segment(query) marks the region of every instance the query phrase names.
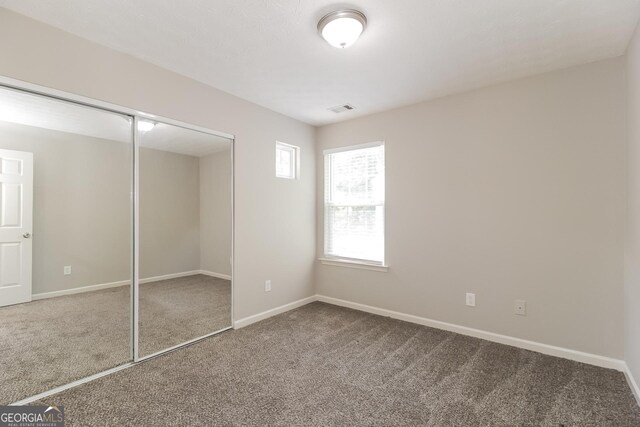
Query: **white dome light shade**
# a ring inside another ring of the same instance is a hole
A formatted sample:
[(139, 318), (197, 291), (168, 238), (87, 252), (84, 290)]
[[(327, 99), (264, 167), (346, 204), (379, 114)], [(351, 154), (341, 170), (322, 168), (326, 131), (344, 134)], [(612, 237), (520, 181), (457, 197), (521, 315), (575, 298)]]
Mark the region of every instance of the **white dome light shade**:
[(326, 15), (318, 22), (318, 29), (323, 38), (331, 45), (337, 48), (346, 48), (356, 42), (365, 28), (367, 23), (365, 15), (358, 11), (354, 10), (341, 10)]
[(357, 20), (350, 18), (339, 18), (327, 24), (322, 31), (322, 36), (328, 43), (337, 48), (345, 48), (356, 42), (363, 30), (362, 24)]
[(149, 131), (154, 128), (155, 124), (155, 123), (148, 121), (143, 120), (139, 120), (137, 124), (138, 131), (142, 132), (146, 132)]

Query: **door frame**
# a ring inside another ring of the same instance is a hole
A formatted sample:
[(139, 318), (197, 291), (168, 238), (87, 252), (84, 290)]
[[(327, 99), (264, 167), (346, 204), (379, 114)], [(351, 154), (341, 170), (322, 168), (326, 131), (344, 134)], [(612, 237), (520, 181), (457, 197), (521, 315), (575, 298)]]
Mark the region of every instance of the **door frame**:
[[(131, 201), (132, 225), (132, 244), (131, 281), (131, 306), (130, 361), (114, 368), (62, 385), (11, 404), (14, 405), (24, 405), (127, 368), (158, 356), (192, 344), (225, 331), (233, 329), (235, 321), (235, 165), (235, 135), (167, 117), (160, 116), (135, 109), (43, 86), (0, 75), (0, 87), (21, 92), (43, 96), (74, 104), (131, 117), (132, 144), (133, 148)], [(138, 220), (139, 214), (139, 148), (137, 132), (137, 123), (140, 118), (180, 127), (228, 139), (230, 143), (231, 169), (231, 312), (230, 326), (224, 328), (142, 357), (139, 356), (139, 332), (138, 328), (139, 316), (139, 256), (138, 252), (139, 244), (139, 225)]]

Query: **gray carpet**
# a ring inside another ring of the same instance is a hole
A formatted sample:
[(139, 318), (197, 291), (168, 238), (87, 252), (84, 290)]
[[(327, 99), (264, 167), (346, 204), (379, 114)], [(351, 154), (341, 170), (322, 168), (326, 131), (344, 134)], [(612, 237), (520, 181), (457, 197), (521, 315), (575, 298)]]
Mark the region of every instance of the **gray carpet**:
[[(10, 403), (122, 364), (130, 360), (130, 290), (128, 286), (59, 297), (0, 308), (0, 404)], [(231, 294), (229, 281), (202, 275), (197, 275), (140, 285), (140, 355), (146, 355), (229, 326), (231, 322)]]
[(221, 329), (231, 326), (231, 290), (230, 281), (203, 275), (195, 275), (187, 277), (167, 280), (140, 285), (140, 306), (139, 310), (140, 322), (139, 326), (140, 346), (139, 355), (145, 356)]
[(613, 426), (640, 426), (640, 412), (621, 373), (421, 326), (320, 303), (314, 303), (236, 331), (230, 331), (46, 399), (45, 404), (64, 405), (68, 426), (144, 425), (217, 426)]

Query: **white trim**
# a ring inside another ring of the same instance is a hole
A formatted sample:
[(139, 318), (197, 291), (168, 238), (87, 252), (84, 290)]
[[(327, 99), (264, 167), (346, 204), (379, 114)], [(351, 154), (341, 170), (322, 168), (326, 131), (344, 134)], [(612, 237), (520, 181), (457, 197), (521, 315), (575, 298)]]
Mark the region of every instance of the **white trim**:
[(628, 365), (625, 363), (624, 369), (624, 373), (627, 381), (632, 391), (638, 405), (640, 405), (640, 388), (634, 378)]
[(139, 172), (140, 162), (139, 133), (137, 129), (139, 118), (134, 114), (132, 130), (133, 152), (133, 170), (132, 183), (133, 187), (132, 210), (132, 233), (132, 274), (131, 278), (132, 282), (131, 292), (132, 302), (131, 322), (132, 342), (131, 350), (132, 354), (132, 359), (135, 363), (139, 357), (139, 346), (140, 342), (139, 331), (139, 284), (140, 275), (139, 260), (139, 228), (139, 208), (140, 204), (139, 200)]
[(234, 321), (233, 327), (236, 329), (242, 328), (252, 324), (297, 308), (313, 302), (317, 300), (317, 296), (316, 295), (298, 300), (263, 312)]
[(319, 258), (319, 261), (324, 265), (344, 267), (359, 269), (376, 271), (383, 272), (387, 272), (389, 268), (389, 265), (367, 263), (343, 259), (339, 259)]
[(199, 270), (199, 274), (202, 274), (208, 276), (227, 280), (231, 280), (231, 275), (208, 271), (209, 270)]
[(288, 149), (292, 152), (293, 156), (294, 165), (293, 166), (293, 176), (286, 176), (278, 175), (277, 170), (277, 156), (276, 159), (276, 177), (279, 178), (294, 180), (298, 180), (300, 177), (300, 147), (290, 144), (279, 141), (276, 140), (276, 154), (278, 149), (279, 148), (284, 149)]
[[(383, 171), (384, 179), (384, 200), (366, 204), (372, 206), (382, 206), (382, 211), (383, 257), (379, 264), (383, 267), (387, 267), (385, 261), (387, 256), (386, 247), (387, 236), (386, 227), (386, 148), (384, 139), (372, 142), (323, 150), (323, 164), (324, 169), (322, 190), (323, 194), (323, 256), (326, 261), (334, 260), (339, 255), (331, 254), (328, 247), (330, 241), (327, 237), (329, 233), (330, 221), (328, 222), (329, 208), (335, 206), (340, 206), (331, 202), (332, 196), (328, 194), (331, 190), (328, 191), (327, 186), (332, 187), (331, 180), (332, 173), (331, 172), (332, 163), (329, 159), (332, 154), (375, 147), (382, 147), (383, 151), (384, 167)], [(353, 261), (367, 264), (375, 264), (374, 260), (355, 260)], [(360, 267), (353, 267), (356, 268), (381, 271), (387, 271), (383, 269), (375, 269)], [(341, 266), (345, 267), (348, 265), (334, 264), (327, 263), (327, 265)], [(345, 258), (339, 258), (340, 260), (351, 261), (351, 259)], [(342, 204), (341, 206), (349, 206)]]
[(640, 392), (625, 362), (622, 360), (527, 340), (481, 330), (394, 311), (321, 295), (315, 295), (244, 318), (234, 322), (234, 329), (238, 329), (316, 301), (349, 308), (370, 313), (452, 332), (485, 340), (528, 350), (596, 366), (624, 372), (636, 397), (640, 396)]
[[(47, 292), (35, 294), (32, 295), (32, 300), (41, 300), (61, 296), (101, 290), (121, 286), (130, 285), (130, 280), (123, 280), (125, 281), (120, 281), (101, 284), (91, 285), (56, 291)], [(230, 280), (231, 276), (204, 270), (195, 270), (191, 271), (170, 274), (145, 278), (139, 280), (139, 284), (149, 283), (177, 278), (201, 274), (214, 277)]]
[[(538, 352), (544, 354), (620, 371), (624, 373), (628, 383), (639, 405), (640, 405), (640, 389), (627, 365), (624, 361), (607, 357), (521, 339), (416, 316), (393, 311), (321, 295), (314, 295), (233, 322), (233, 329), (238, 329), (316, 301), (344, 307), (431, 327), (516, 347)], [(12, 404), (13, 405), (24, 405), (41, 399), (135, 365), (138, 363), (129, 363), (44, 392)], [(177, 346), (173, 350), (187, 345), (228, 329), (228, 328)], [(158, 355), (154, 354), (141, 358), (147, 360)]]
[(321, 295), (316, 295), (318, 301), (379, 315), (461, 334), (537, 352), (548, 355), (572, 360), (588, 364), (619, 371), (625, 371), (625, 361), (608, 357), (564, 348), (522, 339), (485, 331), (426, 318), (375, 307)]
[(323, 150), (323, 155), (333, 154), (345, 151), (349, 151), (362, 149), (380, 146), (385, 145), (385, 141), (383, 140), (373, 142), (354, 145), (338, 147), (330, 149)]
[(231, 142), (231, 148), (230, 153), (231, 159), (231, 254), (230, 258), (231, 270), (231, 305), (230, 322), (233, 326), (235, 317), (235, 304), (236, 300), (235, 291), (235, 248), (236, 246), (235, 241), (236, 234), (235, 227), (236, 225), (235, 212), (235, 141), (234, 138)]
[(201, 274), (201, 270), (193, 270), (189, 271), (164, 275), (145, 278), (139, 279), (139, 283), (142, 284), (172, 279), (177, 278), (190, 276), (194, 275)]
[(119, 281), (101, 284), (91, 285), (80, 287), (55, 291), (40, 293), (32, 295), (32, 300), (41, 300), (60, 296), (69, 295), (100, 290), (105, 289), (122, 286), (131, 284), (129, 280), (125, 280), (123, 281)]

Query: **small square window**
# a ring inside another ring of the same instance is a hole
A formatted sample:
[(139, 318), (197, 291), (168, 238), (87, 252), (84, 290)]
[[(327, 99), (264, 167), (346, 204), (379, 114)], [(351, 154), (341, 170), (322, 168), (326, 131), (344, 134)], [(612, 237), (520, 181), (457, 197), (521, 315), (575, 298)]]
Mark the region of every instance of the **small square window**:
[(291, 179), (297, 179), (299, 172), (299, 147), (280, 142), (276, 142), (276, 177)]

